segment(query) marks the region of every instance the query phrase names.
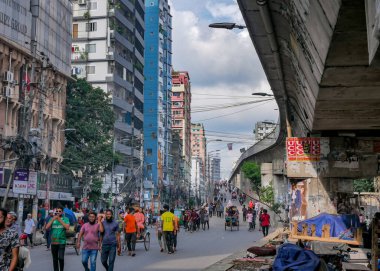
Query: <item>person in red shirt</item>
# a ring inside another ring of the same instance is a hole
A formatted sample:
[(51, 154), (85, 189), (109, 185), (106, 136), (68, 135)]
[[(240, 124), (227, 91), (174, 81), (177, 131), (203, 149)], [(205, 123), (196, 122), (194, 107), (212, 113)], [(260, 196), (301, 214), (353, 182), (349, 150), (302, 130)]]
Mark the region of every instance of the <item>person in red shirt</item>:
[(137, 226), (136, 219), (134, 215), (134, 208), (129, 208), (128, 213), (125, 217), (124, 219), (125, 225), (125, 234), (126, 232), (125, 238), (127, 243), (128, 251), (128, 255), (132, 256), (133, 258), (136, 254), (135, 253), (136, 236), (137, 230)]
[(262, 214), (260, 215), (260, 219), (259, 219), (261, 223), (263, 233), (264, 237), (268, 235), (268, 232), (270, 224), (270, 215), (268, 214), (266, 209), (264, 209)]

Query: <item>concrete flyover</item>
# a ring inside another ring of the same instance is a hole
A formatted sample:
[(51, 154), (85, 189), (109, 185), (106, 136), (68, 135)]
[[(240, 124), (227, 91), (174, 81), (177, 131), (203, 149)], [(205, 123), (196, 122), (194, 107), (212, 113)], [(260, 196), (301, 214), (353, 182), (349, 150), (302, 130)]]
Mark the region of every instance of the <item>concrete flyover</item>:
[[(380, 15), (380, 10), (376, 12), (375, 1), (326, 0), (237, 0), (253, 43), (279, 107), (280, 121), (276, 138), (270, 142), (260, 142), (242, 154), (231, 175), (230, 181), (243, 187), (246, 181), (240, 175), (240, 167), (244, 161), (251, 160), (261, 163), (278, 164), (286, 160), (285, 137), (307, 137), (330, 138), (330, 151), (326, 158), (326, 164), (332, 169), (320, 172), (320, 168), (315, 168), (319, 176), (298, 175), (292, 177), (316, 177), (326, 190), (322, 194), (326, 196), (326, 205), (332, 206), (333, 197), (330, 192), (337, 188), (325, 187), (331, 178), (356, 178), (379, 175), (379, 164), (374, 162), (369, 166), (368, 161), (377, 157), (379, 153), (377, 146), (380, 136), (380, 51), (379, 47), (380, 23), (377, 19)], [(365, 141), (371, 146), (360, 151), (357, 169), (345, 172), (349, 166), (332, 155), (340, 151), (355, 149)], [(279, 177), (288, 175), (285, 167), (273, 167), (273, 174)], [(346, 166), (342, 174), (337, 173), (337, 168)], [(277, 193), (278, 198), (284, 199), (286, 195)], [(281, 183), (281, 187), (286, 189), (287, 184)]]

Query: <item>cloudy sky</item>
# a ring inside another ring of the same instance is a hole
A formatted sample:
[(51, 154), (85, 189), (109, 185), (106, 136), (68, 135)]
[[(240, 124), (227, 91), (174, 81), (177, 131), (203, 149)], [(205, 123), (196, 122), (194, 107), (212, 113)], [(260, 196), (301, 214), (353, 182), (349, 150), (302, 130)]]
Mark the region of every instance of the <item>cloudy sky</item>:
[[(234, 22), (245, 25), (236, 0), (170, 0), (173, 19), (173, 70), (185, 70), (189, 72), (192, 86), (192, 122), (200, 122), (204, 124), (208, 141), (222, 138), (223, 142), (209, 142), (208, 151), (219, 150), (222, 158), (222, 177), (228, 178), (234, 163), (240, 156), (240, 148), (247, 147), (253, 144), (253, 130), (256, 121), (265, 120), (277, 121), (278, 115), (277, 106), (274, 101), (263, 102), (226, 108), (228, 106), (259, 100), (264, 98), (252, 97), (251, 92), (264, 92), (271, 93), (267, 81), (247, 30), (237, 30), (213, 29), (208, 27), (209, 23), (222, 22)], [(227, 146), (229, 142), (233, 143), (233, 151), (228, 151)]]

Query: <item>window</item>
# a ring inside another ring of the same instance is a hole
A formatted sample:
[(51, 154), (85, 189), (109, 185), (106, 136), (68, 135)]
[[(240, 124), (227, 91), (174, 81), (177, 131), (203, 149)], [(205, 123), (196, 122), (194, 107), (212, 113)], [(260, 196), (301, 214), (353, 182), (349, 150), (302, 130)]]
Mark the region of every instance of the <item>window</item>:
[(87, 8), (91, 10), (96, 10), (97, 8), (97, 2), (87, 2)]
[(74, 39), (78, 38), (78, 24), (73, 24), (73, 37)]
[(152, 170), (152, 165), (150, 164), (148, 165), (147, 166), (147, 170), (150, 171)]
[(91, 22), (93, 23), (86, 23), (86, 31), (88, 32), (92, 32), (97, 31), (97, 23), (95, 22)]
[(86, 44), (85, 47), (86, 52), (91, 53), (96, 53), (96, 44)]
[(86, 73), (89, 74), (95, 74), (95, 66), (86, 66)]
[(147, 156), (151, 156), (152, 154), (152, 150), (153, 149), (149, 148), (147, 150)]

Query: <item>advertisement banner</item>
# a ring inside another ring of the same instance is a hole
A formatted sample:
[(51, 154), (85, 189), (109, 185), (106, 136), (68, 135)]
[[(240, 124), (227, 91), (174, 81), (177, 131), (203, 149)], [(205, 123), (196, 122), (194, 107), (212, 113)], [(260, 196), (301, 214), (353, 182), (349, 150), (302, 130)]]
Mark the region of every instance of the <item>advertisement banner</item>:
[(300, 162), (307, 161), (319, 161), (321, 157), (321, 147), (320, 138), (297, 138), (293, 137), (291, 138), (287, 138), (286, 142), (287, 160), (290, 161)]
[(37, 179), (38, 175), (37, 172), (33, 171), (30, 171), (29, 174), (28, 185), (27, 190), (27, 194), (32, 195), (36, 195), (37, 193)]
[(26, 169), (16, 169), (14, 174), (13, 185), (13, 192), (17, 194), (26, 194), (28, 191), (28, 174), (30, 172)]

